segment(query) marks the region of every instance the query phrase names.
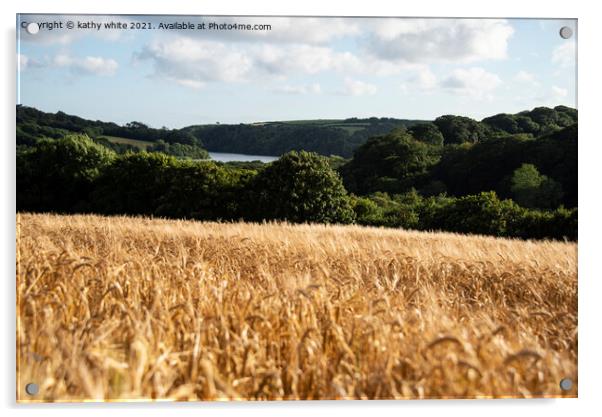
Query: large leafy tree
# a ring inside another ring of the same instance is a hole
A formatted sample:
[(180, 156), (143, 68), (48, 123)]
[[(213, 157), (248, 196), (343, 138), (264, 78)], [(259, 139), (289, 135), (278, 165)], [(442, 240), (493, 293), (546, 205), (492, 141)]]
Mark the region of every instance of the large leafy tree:
[(248, 202), (249, 206), (248, 211), (255, 220), (269, 219), (286, 220), (292, 222), (351, 223), (354, 217), (349, 198), (340, 177), (329, 165), (327, 159), (314, 153), (291, 151), (271, 164), (257, 175), (252, 183)]
[[(523, 133), (516, 116), (508, 114), (502, 113), (483, 119), (482, 122), (496, 129), (512, 134), (519, 133)], [(529, 121), (531, 120), (527, 118)]]
[(165, 193), (158, 198), (157, 203), (156, 214), (161, 216), (207, 220), (227, 220), (235, 218), (244, 214), (239, 212), (239, 201), (242, 190), (256, 171), (244, 169), (229, 169), (210, 161), (197, 162), (193, 161), (178, 161), (176, 165), (171, 167), (168, 179), (168, 183)]
[(108, 167), (98, 179), (96, 188), (92, 198), (92, 203), (96, 211), (108, 214), (119, 214), (123, 213), (151, 215), (155, 214), (160, 198), (169, 191), (171, 169), (178, 161), (173, 157), (158, 153), (149, 153), (143, 152), (134, 154), (127, 154), (119, 157)]
[(488, 134), (490, 133), (487, 125), (467, 117), (450, 115), (445, 115), (435, 119), (434, 123), (443, 135), (445, 144), (460, 144), (466, 142), (474, 143), (482, 141), (487, 138)]
[(507, 235), (509, 226), (521, 213), (521, 209), (511, 200), (500, 200), (494, 192), (483, 192), (478, 194), (465, 196), (451, 201), (434, 212), (425, 224), (427, 228), (437, 229), (457, 232), (501, 236)]
[(420, 123), (413, 126), (408, 129), (408, 132), (416, 139), (420, 141), (428, 144), (441, 146), (444, 142), (444, 138), (441, 132), (435, 124), (429, 122), (427, 123)]
[(359, 194), (366, 194), (377, 191), (393, 193), (400, 193), (408, 190), (412, 187), (419, 186), (425, 179), (429, 169), (437, 162), (440, 148), (415, 140), (409, 133), (402, 130), (398, 130), (387, 135), (373, 138), (357, 149), (352, 160), (341, 168), (347, 190)]
[(541, 175), (535, 166), (531, 164), (524, 164), (515, 170), (512, 176), (511, 184), (512, 198), (519, 204), (525, 207), (536, 208), (555, 208), (558, 206), (563, 194), (561, 185), (557, 182), (544, 175)]
[(67, 212), (86, 211), (88, 198), (96, 179), (115, 157), (114, 152), (102, 146), (95, 143), (85, 135), (70, 135), (58, 140), (41, 140), (32, 148), (19, 154), (17, 158), (17, 210), (25, 210)]

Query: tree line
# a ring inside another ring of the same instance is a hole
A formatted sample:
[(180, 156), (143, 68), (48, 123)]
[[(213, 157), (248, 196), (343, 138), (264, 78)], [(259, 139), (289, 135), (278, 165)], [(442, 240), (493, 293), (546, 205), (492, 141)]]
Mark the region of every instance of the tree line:
[[(372, 139), (356, 150), (352, 160), (342, 165), (327, 158), (311, 152), (290, 151), (271, 164), (225, 164), (208, 161), (183, 160), (161, 153), (144, 152), (119, 154), (84, 135), (68, 135), (58, 139), (43, 139), (17, 153), (17, 211), (145, 215), (202, 220), (247, 221), (282, 220), (297, 222), (356, 224), (424, 230), (437, 230), (525, 238), (577, 239), (577, 209), (559, 205), (553, 208), (538, 207), (540, 199), (547, 202), (546, 192), (553, 193), (562, 183), (554, 171), (547, 172), (539, 165), (520, 161), (509, 177), (510, 191), (522, 204), (508, 198), (500, 198), (495, 190), (485, 189), (457, 196), (436, 189), (446, 187), (440, 146), (418, 141), (405, 128), (390, 134)], [(554, 140), (543, 148), (560, 159), (552, 167), (562, 172), (564, 159)], [(555, 137), (558, 141), (570, 141), (570, 132), (577, 128), (558, 131)], [(372, 188), (360, 175), (376, 171)], [(543, 193), (533, 198), (533, 189)], [(466, 153), (475, 148), (475, 144), (467, 147)], [(541, 139), (515, 139), (529, 142)]]
[(435, 146), (446, 146), (481, 143), (496, 138), (510, 135), (526, 139), (548, 135), (577, 123), (577, 110), (564, 106), (558, 106), (554, 108), (540, 107), (515, 114), (498, 114), (479, 121), (463, 116), (443, 115), (430, 122), (390, 118), (350, 118), (342, 120), (314, 120), (291, 122), (273, 122), (252, 124), (196, 125), (180, 129), (152, 128), (140, 122), (134, 121), (121, 126), (115, 123), (88, 120), (62, 112), (48, 113), (29, 107), (18, 105), (17, 110), (17, 146), (31, 146), (41, 137), (56, 139), (70, 133), (83, 133), (120, 153), (139, 151), (135, 146), (115, 143), (102, 138), (110, 136), (146, 141), (155, 144), (148, 150), (155, 151), (154, 147), (162, 148), (161, 152), (198, 159), (199, 154), (208, 157), (204, 150), (222, 152), (278, 156), (292, 150), (306, 150), (326, 156), (335, 155), (346, 158), (352, 157), (356, 149), (373, 137), (387, 134), (397, 129), (407, 129), (416, 140)]

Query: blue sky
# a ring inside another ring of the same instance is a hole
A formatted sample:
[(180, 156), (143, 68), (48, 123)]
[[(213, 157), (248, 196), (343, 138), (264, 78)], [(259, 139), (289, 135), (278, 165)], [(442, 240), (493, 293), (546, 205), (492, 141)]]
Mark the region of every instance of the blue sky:
[[(576, 35), (566, 41), (559, 36), (559, 29), (567, 25), (577, 32), (575, 20), (493, 19), (336, 18), (121, 16), (20, 15), (17, 23), (63, 23), (63, 29), (49, 30), (43, 26), (34, 36), (22, 28), (17, 30), (19, 72), (18, 103), (52, 112), (59, 110), (91, 119), (124, 123), (135, 120), (154, 126), (175, 128), (193, 124), (360, 117), (392, 117), (416, 119), (432, 119), (443, 114), (464, 115), (478, 119), (502, 112), (512, 113), (538, 106), (576, 105)], [(130, 24), (149, 22), (155, 29), (162, 22), (270, 24), (270, 31), (210, 30), (148, 30), (66, 29), (66, 21), (104, 23), (112, 21)]]

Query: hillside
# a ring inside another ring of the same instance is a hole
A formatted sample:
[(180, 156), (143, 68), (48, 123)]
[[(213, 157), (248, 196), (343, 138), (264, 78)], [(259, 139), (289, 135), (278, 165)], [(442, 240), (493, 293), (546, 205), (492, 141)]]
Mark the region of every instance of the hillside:
[[(278, 156), (293, 150), (303, 150), (327, 156), (334, 155), (346, 158), (352, 157), (356, 149), (371, 138), (388, 134), (396, 130), (409, 130), (415, 139), (433, 145), (453, 145), (483, 142), (502, 135), (521, 135), (525, 137), (538, 137), (556, 132), (577, 122), (577, 110), (564, 106), (557, 106), (553, 108), (539, 107), (514, 114), (501, 113), (478, 121), (465, 116), (443, 115), (432, 121), (402, 119), (383, 117), (278, 121), (232, 124), (209, 124), (188, 126), (181, 129), (153, 128), (139, 121), (133, 121), (122, 126), (112, 122), (96, 121), (89, 120), (62, 112), (47, 113), (28, 106), (17, 105), (17, 146), (32, 146), (41, 138), (59, 138), (69, 133), (84, 133), (108, 147), (121, 153), (144, 148), (177, 156), (187, 156), (197, 159), (207, 158), (206, 151)], [(128, 143), (129, 140), (155, 143), (150, 147), (140, 142)]]
[(577, 382), (577, 256), (575, 243), (519, 241), (487, 237), (346, 226), (186, 222), (125, 217), (73, 216), (19, 214), (17, 218), (18, 387), (26, 381), (41, 381), (38, 398), (46, 400), (166, 398), (175, 399), (299, 399), (482, 398), (516, 396), (577, 396), (577, 383), (569, 392), (561, 392), (557, 382), (566, 376)]
[(364, 119), (351, 118), (345, 119), (282, 121), (245, 124), (230, 124), (193, 126), (182, 129), (198, 139), (207, 150), (218, 152), (230, 152), (247, 154), (274, 155), (278, 156), (292, 150), (303, 150), (315, 152), (325, 156), (336, 155), (348, 158), (352, 156), (355, 149), (371, 137), (386, 134), (397, 128), (406, 128), (425, 121), (373, 117)]

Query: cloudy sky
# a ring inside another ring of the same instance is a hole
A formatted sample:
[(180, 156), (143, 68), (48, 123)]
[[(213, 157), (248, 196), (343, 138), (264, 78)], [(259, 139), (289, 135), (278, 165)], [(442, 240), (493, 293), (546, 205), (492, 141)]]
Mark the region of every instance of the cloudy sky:
[[(559, 28), (569, 25), (576, 33), (576, 21), (519, 19), (503, 20), (482, 19), (342, 18), (98, 16), (20, 15), (17, 22), (18, 103), (53, 112), (60, 110), (87, 118), (124, 123), (135, 120), (157, 127), (180, 127), (192, 124), (359, 117), (388, 117), (431, 119), (443, 114), (459, 114), (479, 119), (501, 112), (516, 112), (538, 106), (576, 105), (576, 35), (566, 41), (559, 36)], [(115, 22), (148, 25), (154, 29), (126, 30), (101, 28), (67, 29), (67, 21), (100, 24)], [(209, 23), (270, 25), (272, 30), (208, 30)], [(159, 29), (159, 24), (176, 22), (205, 23), (207, 29)], [(41, 25), (38, 34), (29, 34), (24, 27), (30, 21)], [(63, 28), (50, 29), (52, 23), (62, 23)]]

